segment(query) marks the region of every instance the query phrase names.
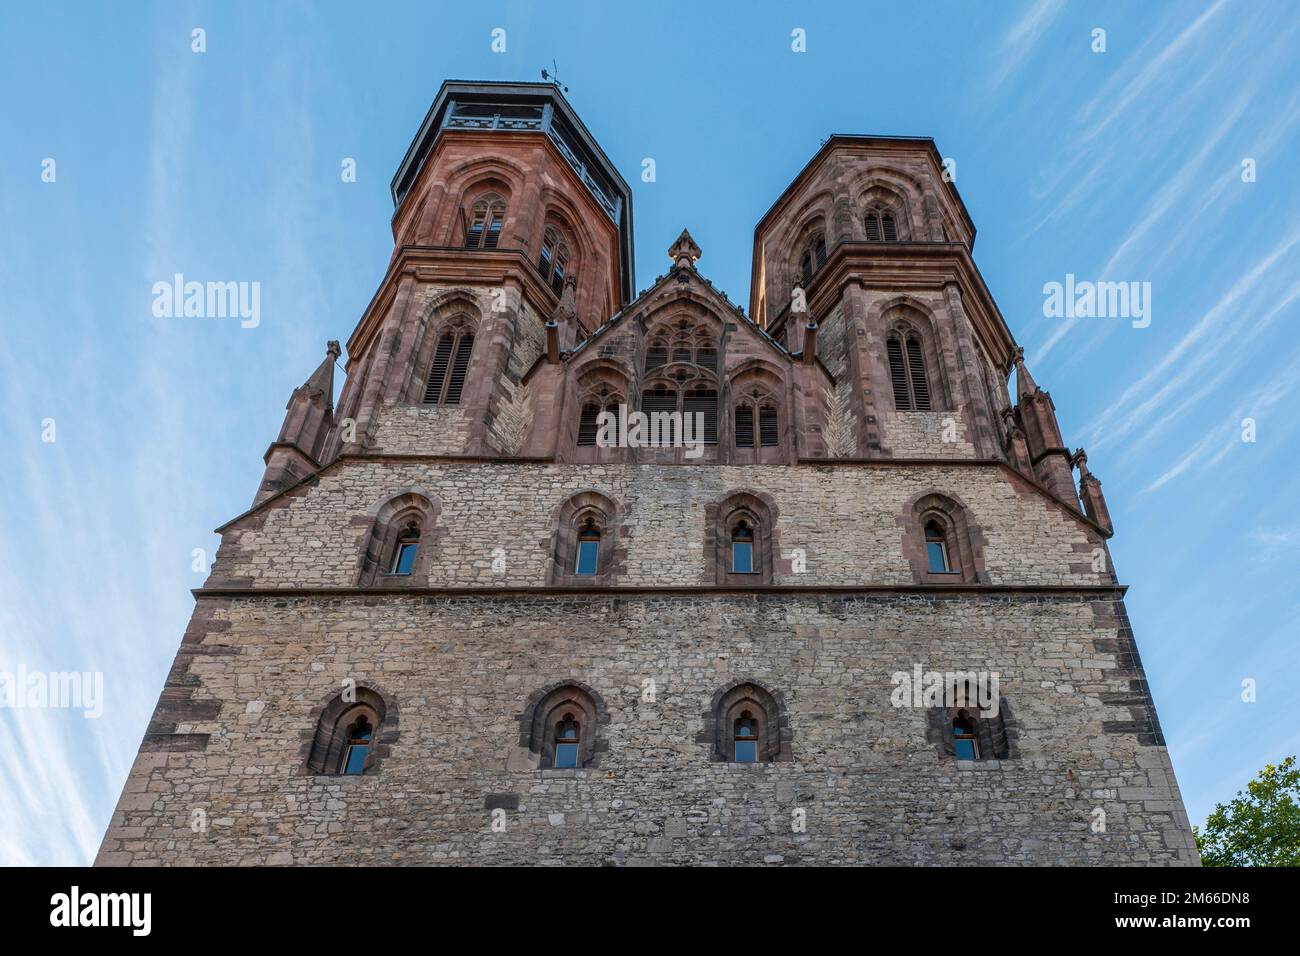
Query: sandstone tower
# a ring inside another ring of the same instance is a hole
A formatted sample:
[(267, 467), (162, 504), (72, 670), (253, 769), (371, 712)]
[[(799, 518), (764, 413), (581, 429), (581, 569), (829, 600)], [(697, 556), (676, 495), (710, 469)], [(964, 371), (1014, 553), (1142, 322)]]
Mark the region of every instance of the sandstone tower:
[[(671, 247), (665, 274), (635, 293), (631, 190), (553, 84), (445, 83), (393, 179), (395, 248), (385, 276), (347, 344), (346, 383), (333, 403), (337, 342), (291, 399), (251, 509), (230, 521), (96, 861), (100, 864), (548, 863), (1197, 864), (1195, 847), (1106, 545), (1113, 531), (1098, 481), (1063, 441), (1050, 395), (1034, 381), (972, 258), (974, 226), (930, 139), (831, 136), (756, 226), (749, 316), (717, 291), (696, 267), (702, 252), (686, 230)], [(606, 447), (597, 437), (603, 411), (699, 415), (702, 446)]]

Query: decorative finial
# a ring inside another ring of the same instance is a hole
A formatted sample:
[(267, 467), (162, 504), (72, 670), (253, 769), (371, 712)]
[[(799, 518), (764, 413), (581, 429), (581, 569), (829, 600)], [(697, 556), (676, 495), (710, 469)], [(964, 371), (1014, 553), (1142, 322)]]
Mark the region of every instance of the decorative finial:
[(694, 263), (699, 259), (702, 253), (700, 247), (695, 243), (688, 230), (684, 229), (668, 251), (668, 255), (676, 267), (694, 267)]
[(341, 354), (340, 344), (338, 340), (329, 340), (327, 343), (327, 353), (332, 359), (337, 360)]

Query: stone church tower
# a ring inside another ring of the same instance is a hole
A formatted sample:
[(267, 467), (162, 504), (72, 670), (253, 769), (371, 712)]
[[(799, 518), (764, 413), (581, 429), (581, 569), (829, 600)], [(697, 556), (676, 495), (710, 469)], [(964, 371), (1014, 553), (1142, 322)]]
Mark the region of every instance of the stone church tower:
[[(378, 289), (347, 343), (346, 382), (334, 402), (337, 341), (291, 399), (251, 508), (221, 527), (222, 541), (98, 856), (98, 864), (481, 864), (532, 863), (1197, 864), (1196, 850), (1107, 547), (1112, 530), (1099, 482), (1063, 440), (1050, 395), (1034, 381), (970, 254), (976, 230), (930, 139), (838, 135), (825, 143), (756, 226), (748, 316), (699, 272), (700, 248), (685, 230), (671, 248), (665, 274), (635, 292), (631, 189), (553, 84), (444, 83), (393, 180), (395, 251)], [(695, 444), (607, 446), (608, 420), (633, 430), (634, 412), (689, 415)]]

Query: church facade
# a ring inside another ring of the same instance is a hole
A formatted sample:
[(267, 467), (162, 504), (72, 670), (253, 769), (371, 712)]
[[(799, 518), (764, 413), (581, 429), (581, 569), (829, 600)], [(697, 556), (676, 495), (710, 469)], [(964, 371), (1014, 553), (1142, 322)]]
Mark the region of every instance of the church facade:
[(1050, 395), (1034, 381), (972, 258), (975, 228), (930, 139), (832, 135), (756, 225), (749, 312), (726, 299), (696, 267), (703, 253), (686, 230), (671, 247), (665, 273), (639, 293), (633, 278), (632, 190), (552, 84), (444, 83), (393, 180), (395, 248), (385, 276), (347, 344), (346, 381), (334, 402), (337, 341), (291, 400), (251, 508), (229, 522), (96, 861), (101, 865), (200, 864), (1198, 864), (1198, 856), (1108, 550), (1112, 521), (1085, 455), (1065, 446)]

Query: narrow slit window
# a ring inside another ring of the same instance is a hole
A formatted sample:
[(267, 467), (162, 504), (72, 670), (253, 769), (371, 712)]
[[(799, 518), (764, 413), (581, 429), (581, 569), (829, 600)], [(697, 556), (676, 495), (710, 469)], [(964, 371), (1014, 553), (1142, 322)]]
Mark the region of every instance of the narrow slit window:
[(417, 526), (411, 524), (402, 533), (397, 542), (390, 571), (391, 575), (408, 575), (412, 574), (419, 543), (419, 530)]
[(731, 565), (731, 573), (738, 574), (755, 574), (754, 559), (754, 531), (745, 520), (741, 520), (732, 532), (731, 541), (732, 558)]
[(979, 747), (975, 724), (966, 710), (962, 710), (954, 720), (953, 725), (954, 752), (957, 759), (972, 760), (979, 760)]
[(758, 749), (759, 745), (758, 724), (749, 711), (744, 711), (736, 721), (734, 732), (734, 761), (738, 763), (753, 763), (758, 761)]
[(925, 531), (926, 546), (929, 571), (933, 573), (949, 573), (951, 569), (949, 561), (946, 536), (941, 526), (936, 521), (932, 520), (926, 524)]
[(373, 734), (373, 730), (366, 717), (362, 714), (349, 730), (343, 758), (343, 773), (349, 775), (357, 775), (364, 774), (371, 741)]
[(557, 768), (577, 768), (580, 745), (580, 726), (572, 714), (568, 712), (556, 727), (556, 739), (553, 766)]
[(575, 570), (575, 574), (583, 576), (595, 576), (597, 572), (601, 533), (593, 518), (588, 517), (579, 530)]

